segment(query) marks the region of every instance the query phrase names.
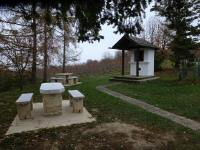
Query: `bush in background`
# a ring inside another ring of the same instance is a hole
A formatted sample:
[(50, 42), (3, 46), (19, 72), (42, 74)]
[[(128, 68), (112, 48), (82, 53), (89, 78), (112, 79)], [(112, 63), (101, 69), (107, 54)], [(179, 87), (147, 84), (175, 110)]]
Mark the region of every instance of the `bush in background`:
[(8, 90), (14, 85), (15, 81), (14, 75), (10, 72), (9, 71), (5, 71), (1, 70), (0, 73), (0, 82), (1, 80), (0, 85), (0, 92), (7, 91)]

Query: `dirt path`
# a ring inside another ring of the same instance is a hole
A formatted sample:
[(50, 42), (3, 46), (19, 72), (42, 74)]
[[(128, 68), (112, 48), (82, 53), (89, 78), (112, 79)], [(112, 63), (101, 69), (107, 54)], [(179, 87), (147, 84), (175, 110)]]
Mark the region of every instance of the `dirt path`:
[(174, 139), (173, 135), (169, 134), (159, 133), (152, 132), (147, 129), (136, 126), (132, 124), (128, 124), (120, 122), (114, 122), (110, 123), (106, 123), (100, 124), (93, 128), (83, 131), (82, 136), (86, 136), (95, 139), (95, 143), (94, 141), (88, 142), (88, 140), (84, 142), (80, 143), (76, 146), (76, 150), (81, 150), (85, 148), (92, 147), (94, 147), (94, 149), (125, 149), (142, 150), (165, 149), (167, 148), (169, 143), (174, 141)]

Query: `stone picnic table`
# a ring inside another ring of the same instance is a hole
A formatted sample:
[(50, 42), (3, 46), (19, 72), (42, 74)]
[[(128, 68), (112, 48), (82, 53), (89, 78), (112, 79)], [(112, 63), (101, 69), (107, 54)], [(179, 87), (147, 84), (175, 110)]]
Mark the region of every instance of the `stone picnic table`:
[(43, 106), (45, 115), (58, 115), (62, 114), (62, 94), (65, 90), (64, 86), (60, 83), (42, 83), (40, 87), (40, 93), (42, 94), (43, 100)]
[(66, 83), (66, 79), (62, 77), (52, 77), (49, 79), (51, 80), (49, 81), (54, 83), (55, 82), (62, 83), (64, 85)]
[(57, 73), (56, 75), (57, 77), (61, 77), (65, 79), (65, 84), (68, 84), (68, 78), (74, 73)]

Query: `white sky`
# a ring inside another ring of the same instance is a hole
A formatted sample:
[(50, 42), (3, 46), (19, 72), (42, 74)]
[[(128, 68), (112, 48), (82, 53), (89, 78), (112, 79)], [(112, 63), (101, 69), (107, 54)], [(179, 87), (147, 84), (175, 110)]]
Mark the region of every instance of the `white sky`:
[[(116, 30), (111, 27), (113, 26), (103, 25), (102, 27), (102, 31), (99, 33), (104, 36), (104, 39), (100, 40), (100, 42), (97, 41), (93, 43), (83, 42), (85, 43), (79, 43), (77, 49), (82, 52), (80, 57), (80, 61), (75, 63), (81, 63), (85, 62), (89, 59), (94, 60), (98, 60), (102, 59), (103, 55), (108, 52), (112, 55), (117, 51), (108, 48), (111, 47), (124, 35), (122, 34), (116, 34), (112, 32)], [(144, 19), (144, 23), (150, 19), (154, 16), (155, 16), (155, 13), (150, 11), (151, 6), (149, 6), (146, 10), (146, 18)]]
[(116, 50), (109, 49), (109, 47), (112, 47), (123, 35), (113, 33), (114, 29), (111, 27), (113, 26), (103, 25), (100, 34), (104, 36), (104, 39), (100, 40), (99, 42), (97, 41), (93, 42), (95, 43), (90, 43), (86, 42), (78, 44), (78, 51), (79, 49), (82, 53), (81, 54), (79, 63), (85, 62), (89, 59), (94, 60), (99, 60), (103, 57), (104, 53), (108, 53), (108, 52), (113, 55)]

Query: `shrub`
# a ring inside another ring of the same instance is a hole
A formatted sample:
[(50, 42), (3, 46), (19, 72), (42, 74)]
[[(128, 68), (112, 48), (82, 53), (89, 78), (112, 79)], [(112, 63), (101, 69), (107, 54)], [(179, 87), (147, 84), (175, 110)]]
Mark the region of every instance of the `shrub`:
[(10, 89), (13, 85), (15, 81), (15, 79), (12, 73), (7, 71), (2, 71), (1, 69), (0, 74), (0, 82), (1, 80), (0, 85), (0, 92), (6, 91)]

